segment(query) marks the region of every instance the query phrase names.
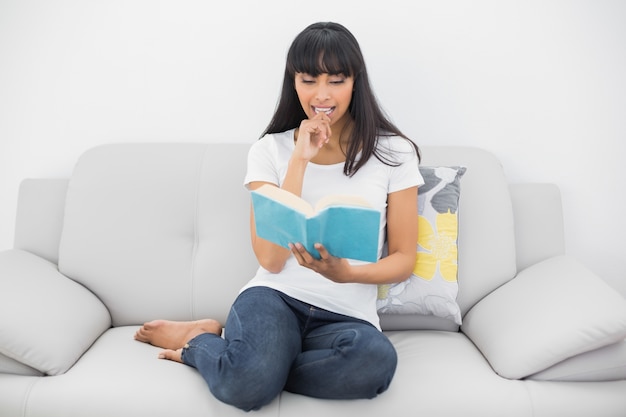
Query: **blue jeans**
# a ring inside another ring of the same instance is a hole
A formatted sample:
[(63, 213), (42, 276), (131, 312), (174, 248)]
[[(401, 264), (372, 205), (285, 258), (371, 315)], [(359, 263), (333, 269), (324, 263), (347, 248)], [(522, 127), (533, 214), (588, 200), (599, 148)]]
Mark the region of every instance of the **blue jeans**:
[(289, 297), (282, 293), (266, 287), (253, 287), (241, 293), (232, 307), (225, 326), (224, 338), (208, 333), (200, 335), (191, 340), (181, 353), (183, 362), (197, 369), (205, 380), (214, 396), (222, 401), (247, 411), (257, 409), (271, 402), (282, 390), (318, 398), (342, 399), (372, 398), (387, 389), (395, 372), (397, 361), (396, 351), (387, 337), (368, 322), (320, 309)]

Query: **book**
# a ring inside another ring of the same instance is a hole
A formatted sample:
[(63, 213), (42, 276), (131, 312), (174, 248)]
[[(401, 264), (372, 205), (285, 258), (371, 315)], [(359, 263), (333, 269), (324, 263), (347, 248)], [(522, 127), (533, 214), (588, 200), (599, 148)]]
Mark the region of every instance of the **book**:
[(376, 263), (378, 256), (378, 245), (381, 213), (372, 207), (364, 198), (353, 195), (329, 195), (321, 199), (314, 207), (302, 198), (278, 187), (266, 184), (251, 192), (255, 221), (256, 233), (260, 237), (287, 248), (290, 243), (301, 243), (311, 255), (319, 259), (320, 255), (313, 245), (321, 242), (332, 256)]

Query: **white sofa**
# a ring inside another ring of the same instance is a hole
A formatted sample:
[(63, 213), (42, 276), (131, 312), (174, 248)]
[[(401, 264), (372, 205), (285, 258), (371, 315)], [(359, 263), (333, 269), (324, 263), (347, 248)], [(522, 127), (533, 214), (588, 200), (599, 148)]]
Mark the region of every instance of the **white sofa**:
[[(14, 249), (0, 252), (0, 417), (235, 416), (245, 413), (214, 399), (200, 375), (192, 367), (157, 359), (158, 348), (132, 340), (140, 323), (157, 318), (184, 320), (212, 317), (223, 321), (239, 289), (258, 268), (248, 240), (249, 195), (242, 185), (248, 144), (107, 144), (88, 151), (80, 158), (70, 179), (26, 179), (20, 189)], [(399, 367), (389, 390), (373, 400), (325, 401), (285, 393), (255, 414), (262, 416), (442, 416), (485, 417), (626, 416), (626, 303), (623, 296), (565, 253), (560, 191), (551, 184), (508, 184), (498, 160), (485, 150), (460, 147), (423, 147), (423, 165), (461, 165), (468, 168), (461, 182), (459, 249), (458, 301), (463, 317), (462, 327), (436, 316), (382, 315), (380, 322), (399, 352)]]

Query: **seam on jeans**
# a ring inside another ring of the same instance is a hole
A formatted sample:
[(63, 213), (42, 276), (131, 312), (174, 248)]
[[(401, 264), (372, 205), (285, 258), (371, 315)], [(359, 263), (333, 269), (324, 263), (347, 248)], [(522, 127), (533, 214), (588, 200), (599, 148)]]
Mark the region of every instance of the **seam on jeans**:
[(314, 318), (313, 316), (317, 310), (316, 306), (309, 305), (308, 312), (306, 319), (306, 321), (303, 326), (301, 334), (307, 334), (309, 327), (309, 325)]

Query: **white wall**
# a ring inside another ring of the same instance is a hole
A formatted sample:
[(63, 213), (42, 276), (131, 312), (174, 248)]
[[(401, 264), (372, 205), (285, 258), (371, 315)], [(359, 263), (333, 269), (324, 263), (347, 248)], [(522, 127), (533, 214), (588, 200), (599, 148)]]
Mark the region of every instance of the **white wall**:
[(364, 51), (376, 93), (395, 122), (420, 144), (455, 144), (480, 146), (498, 155), (511, 181), (554, 182), (561, 187), (564, 201), (568, 251), (607, 279), (626, 287), (625, 216), (621, 164), (626, 154), (626, 1), (447, 1), (365, 0), (322, 2), (283, 0), (230, 0), (224, 3), (205, 0), (90, 0), (0, 0), (0, 250), (12, 247), (17, 188), (22, 178), (68, 176), (78, 155), (89, 147), (106, 142), (156, 141), (223, 141), (254, 142), (269, 120), (278, 96), (286, 50), (294, 36), (310, 22), (333, 19), (346, 25), (357, 36)]

